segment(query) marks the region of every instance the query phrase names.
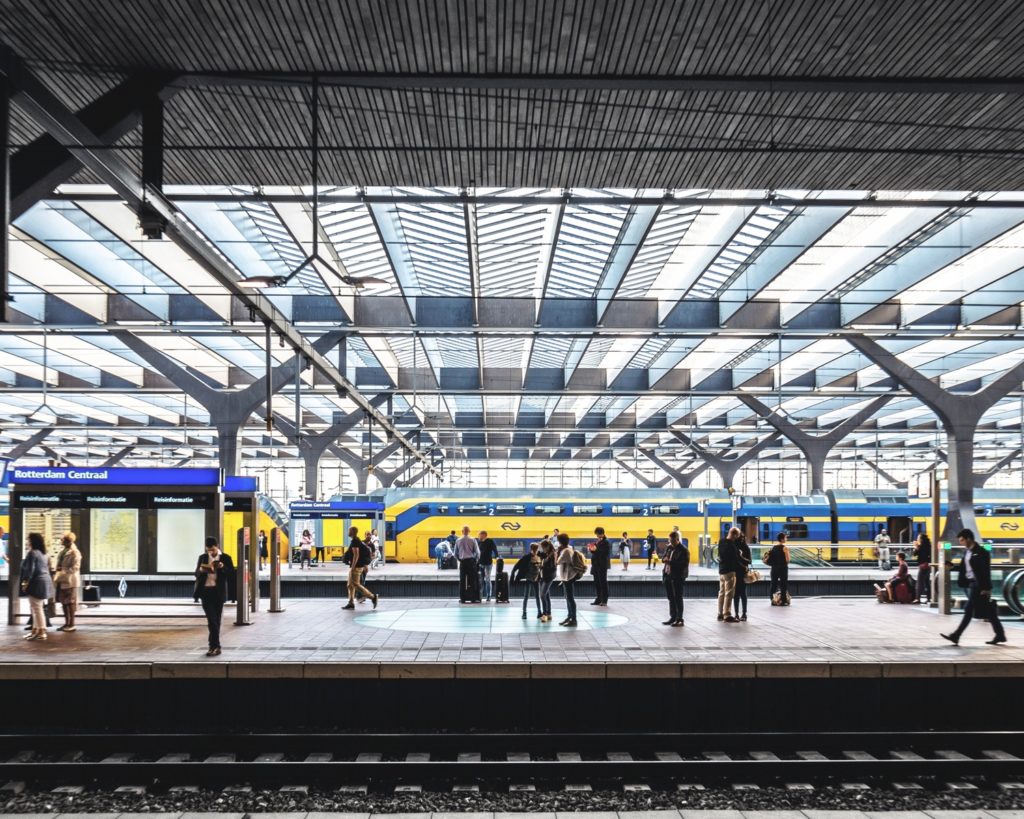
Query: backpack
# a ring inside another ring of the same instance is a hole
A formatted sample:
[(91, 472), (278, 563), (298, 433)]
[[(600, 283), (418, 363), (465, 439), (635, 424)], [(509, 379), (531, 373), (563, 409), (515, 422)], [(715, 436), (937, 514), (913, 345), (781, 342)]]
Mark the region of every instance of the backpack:
[(359, 557), (357, 563), (357, 567), (369, 566), (373, 558), (373, 550), (365, 543), (360, 543), (359, 552)]
[(582, 553), (573, 549), (571, 560), (572, 568), (577, 578), (582, 577), (586, 572), (586, 562)]

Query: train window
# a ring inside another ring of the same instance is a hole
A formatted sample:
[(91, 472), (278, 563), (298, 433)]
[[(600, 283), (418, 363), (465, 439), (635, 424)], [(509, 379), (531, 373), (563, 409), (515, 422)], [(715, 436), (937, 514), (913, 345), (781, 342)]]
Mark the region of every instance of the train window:
[(800, 523), (787, 523), (784, 527), (790, 539), (808, 539), (808, 528), (806, 524)]
[(563, 507), (560, 505), (534, 505), (534, 513), (538, 515), (560, 515), (563, 511)]
[(638, 515), (642, 514), (642, 507), (633, 505), (613, 505), (611, 508), (611, 513), (617, 515)]
[(604, 508), (600, 505), (575, 505), (573, 508), (573, 513), (579, 515), (597, 515), (602, 514)]
[(993, 514), (998, 515), (1021, 515), (1021, 506), (996, 506), (994, 510)]
[(975, 515), (982, 516), (987, 514), (991, 514), (991, 512), (986, 510), (986, 507), (982, 506), (975, 506), (974, 511)]
[(461, 505), (457, 507), (459, 514), (486, 514), (487, 510), (487, 505), (476, 504), (474, 505)]
[(871, 540), (872, 538), (870, 524), (864, 523), (858, 523), (858, 532), (857, 536), (858, 540)]
[(499, 504), (495, 506), (495, 512), (498, 514), (525, 514), (525, 505)]
[(437, 508), (437, 513), (443, 515), (448, 514), (449, 510), (448, 505), (438, 505)]
[(679, 515), (679, 507), (675, 505), (654, 505), (651, 512), (655, 515)]
[(385, 523), (385, 540), (390, 541), (395, 540), (395, 521), (389, 521)]
[(417, 508), (417, 512), (420, 514), (430, 514), (430, 509), (429, 505), (419, 505)]

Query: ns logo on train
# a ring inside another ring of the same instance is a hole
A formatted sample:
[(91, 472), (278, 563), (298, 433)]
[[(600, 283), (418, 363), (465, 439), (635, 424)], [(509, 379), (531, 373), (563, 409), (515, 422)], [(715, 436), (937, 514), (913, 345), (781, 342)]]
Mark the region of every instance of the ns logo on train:
[(501, 524), (500, 527), (502, 530), (509, 531), (517, 531), (521, 528), (521, 524), (517, 522), (510, 522), (506, 521)]
[(1000, 524), (1000, 529), (1006, 531), (1017, 531), (1020, 527), (1019, 523), (1013, 522), (1004, 522)]

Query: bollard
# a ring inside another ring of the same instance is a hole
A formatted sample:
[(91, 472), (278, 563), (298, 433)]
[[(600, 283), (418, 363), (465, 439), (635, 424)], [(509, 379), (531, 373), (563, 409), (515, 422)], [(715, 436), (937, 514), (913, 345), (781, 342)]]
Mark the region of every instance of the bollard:
[(270, 605), (269, 612), (278, 613), (284, 611), (281, 606), (280, 571), (280, 531), (277, 527), (270, 531)]

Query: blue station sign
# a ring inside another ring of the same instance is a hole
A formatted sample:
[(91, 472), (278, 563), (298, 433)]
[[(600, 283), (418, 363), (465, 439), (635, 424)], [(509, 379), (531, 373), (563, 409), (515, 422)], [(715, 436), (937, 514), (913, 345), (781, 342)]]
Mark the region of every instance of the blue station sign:
[(10, 471), (10, 482), (16, 486), (31, 485), (77, 486), (81, 485), (134, 486), (193, 486), (216, 487), (220, 486), (220, 471), (215, 468), (141, 468), (119, 467), (79, 467), (15, 466)]

